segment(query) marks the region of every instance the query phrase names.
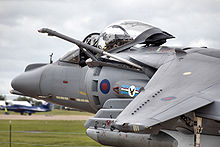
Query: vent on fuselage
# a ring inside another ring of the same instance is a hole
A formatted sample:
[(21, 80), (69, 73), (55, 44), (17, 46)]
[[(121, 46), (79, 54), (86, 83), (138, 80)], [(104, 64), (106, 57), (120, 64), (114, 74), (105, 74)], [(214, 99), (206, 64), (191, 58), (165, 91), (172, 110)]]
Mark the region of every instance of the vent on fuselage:
[(92, 83), (92, 91), (93, 91), (97, 92), (98, 90), (98, 80), (93, 80)]
[(93, 100), (95, 104), (96, 105), (100, 105), (100, 101), (98, 96), (93, 96)]
[(101, 71), (102, 67), (96, 67), (94, 71), (93, 76), (99, 76)]

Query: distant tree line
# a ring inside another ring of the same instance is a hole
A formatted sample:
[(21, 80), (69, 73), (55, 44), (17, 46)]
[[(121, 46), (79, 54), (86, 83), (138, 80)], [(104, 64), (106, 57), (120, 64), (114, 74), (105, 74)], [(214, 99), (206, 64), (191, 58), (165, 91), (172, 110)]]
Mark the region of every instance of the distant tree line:
[(0, 100), (6, 100), (6, 95), (0, 95)]

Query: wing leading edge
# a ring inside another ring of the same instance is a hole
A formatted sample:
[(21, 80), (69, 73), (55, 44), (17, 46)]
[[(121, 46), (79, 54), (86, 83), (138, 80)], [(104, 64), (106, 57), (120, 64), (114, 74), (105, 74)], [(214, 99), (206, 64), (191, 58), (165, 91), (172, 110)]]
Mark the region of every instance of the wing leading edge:
[(219, 58), (215, 58), (196, 53), (184, 55), (184, 58), (178, 58), (165, 64), (161, 66), (146, 86), (144, 91), (143, 91), (123, 110), (121, 114), (117, 117), (115, 122), (116, 126), (120, 126), (125, 124), (132, 125), (138, 125), (144, 127), (149, 127), (157, 124), (171, 119), (209, 104), (215, 100), (203, 95), (203, 92), (208, 88), (214, 85), (220, 81), (219, 75), (220, 69)]

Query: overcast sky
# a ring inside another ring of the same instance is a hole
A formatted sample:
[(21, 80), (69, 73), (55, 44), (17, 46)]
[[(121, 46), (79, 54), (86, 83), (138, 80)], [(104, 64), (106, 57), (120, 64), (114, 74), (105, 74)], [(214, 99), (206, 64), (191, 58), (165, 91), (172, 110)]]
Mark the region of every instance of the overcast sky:
[(36, 31), (43, 27), (47, 27), (53, 29), (81, 40), (89, 33), (102, 31), (104, 27), (116, 21), (123, 20), (129, 20), (133, 19), (142, 21), (165, 30), (177, 38), (168, 41), (166, 45), (185, 46), (207, 46), (213, 48), (220, 48), (220, 0), (134, 0), (50, 0), (45, 1), (41, 0), (0, 0), (0, 85), (0, 94), (8, 94), (11, 89), (10, 83), (13, 78), (23, 72), (27, 65), (33, 63), (44, 63), (49, 62), (49, 54), (53, 52), (54, 54), (54, 60), (56, 60), (72, 48), (72, 44), (53, 37), (49, 37), (44, 34), (40, 34)]

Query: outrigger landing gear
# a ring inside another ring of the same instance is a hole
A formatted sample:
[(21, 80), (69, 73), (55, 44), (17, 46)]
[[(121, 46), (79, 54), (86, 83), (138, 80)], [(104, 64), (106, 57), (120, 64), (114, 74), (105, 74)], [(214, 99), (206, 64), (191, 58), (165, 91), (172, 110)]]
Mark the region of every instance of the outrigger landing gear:
[(200, 147), (200, 134), (201, 134), (203, 129), (202, 126), (202, 118), (201, 117), (197, 117), (195, 113), (195, 111), (193, 115), (194, 115), (194, 147)]

